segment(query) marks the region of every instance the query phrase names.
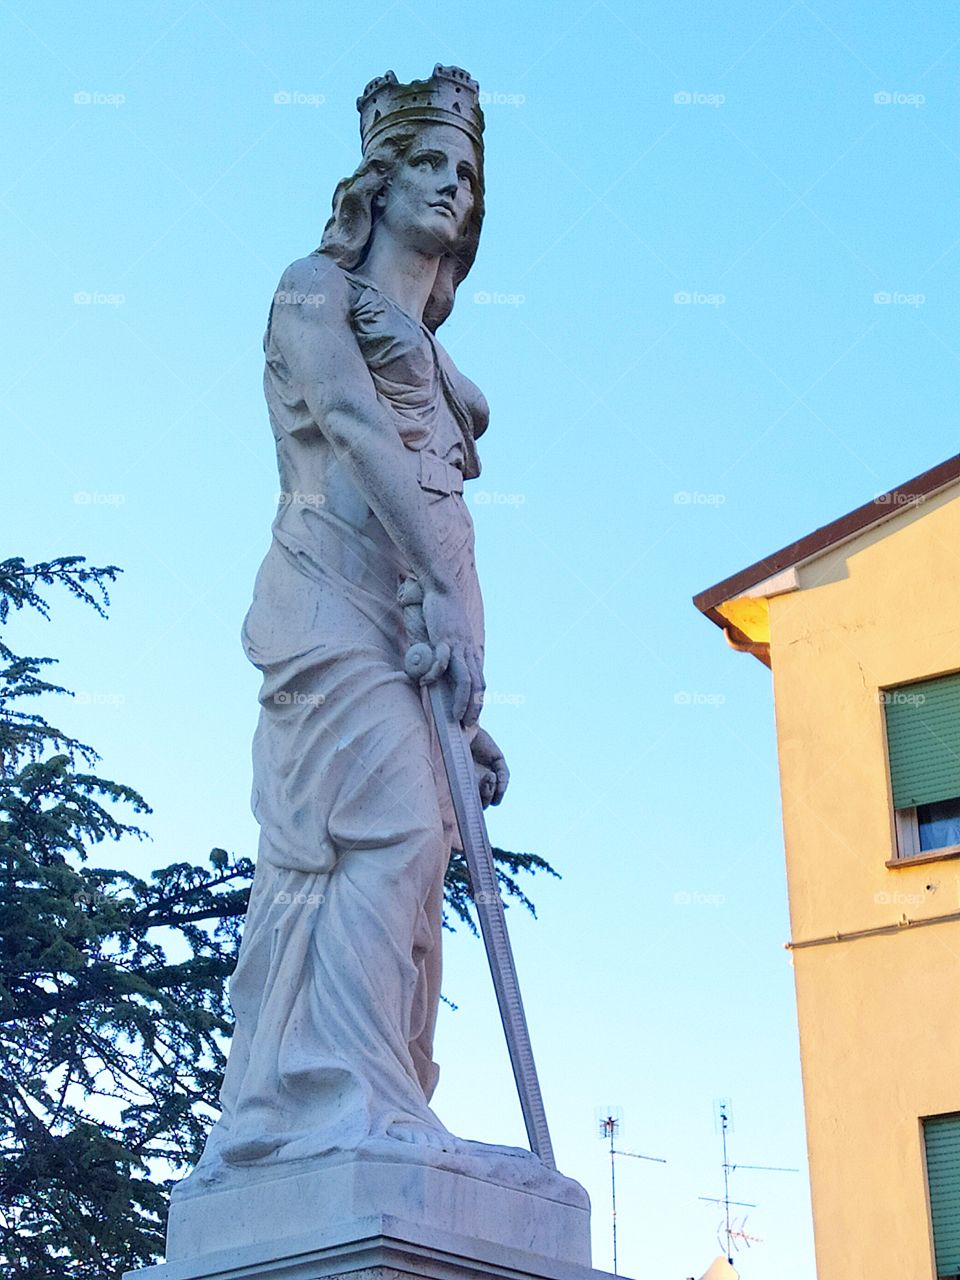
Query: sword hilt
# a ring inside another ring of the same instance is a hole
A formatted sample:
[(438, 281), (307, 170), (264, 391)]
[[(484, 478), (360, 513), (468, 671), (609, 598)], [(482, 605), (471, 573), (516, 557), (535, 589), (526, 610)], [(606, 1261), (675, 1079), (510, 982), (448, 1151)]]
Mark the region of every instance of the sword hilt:
[(398, 600), (402, 609), (405, 628), (409, 642), (404, 659), (404, 670), (409, 677), (418, 682), (429, 672), (435, 661), (434, 650), (430, 643), (423, 612), (423, 588), (416, 578), (404, 578), (398, 590)]

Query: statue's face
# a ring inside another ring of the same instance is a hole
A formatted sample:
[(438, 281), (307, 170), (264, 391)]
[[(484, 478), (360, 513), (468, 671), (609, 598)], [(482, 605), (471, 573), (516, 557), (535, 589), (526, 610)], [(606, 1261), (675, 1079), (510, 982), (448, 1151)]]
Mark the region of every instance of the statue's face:
[(454, 126), (430, 125), (420, 131), (392, 175), (387, 190), (381, 198), (381, 214), (378, 226), (404, 244), (421, 252), (436, 254), (451, 248), (461, 237), (474, 204), (477, 180), (477, 160), (474, 145), (466, 134)]

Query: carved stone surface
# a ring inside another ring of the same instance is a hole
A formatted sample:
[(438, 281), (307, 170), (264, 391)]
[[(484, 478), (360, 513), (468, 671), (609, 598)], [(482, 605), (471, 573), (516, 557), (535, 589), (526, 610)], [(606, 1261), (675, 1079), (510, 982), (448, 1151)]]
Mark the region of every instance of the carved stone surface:
[(288, 1240), (301, 1236), (317, 1225), (332, 1226), (387, 1214), (438, 1231), (469, 1231), (476, 1241), (590, 1266), (590, 1208), (495, 1184), (483, 1179), (411, 1163), (396, 1164), (352, 1159), (335, 1166), (307, 1162), (283, 1176), (254, 1186), (238, 1179), (234, 1186), (180, 1200), (168, 1234), (167, 1261), (174, 1262), (231, 1249), (259, 1247), (268, 1252), (283, 1252)]
[(281, 501), (242, 634), (246, 654), (264, 675), (254, 750), (253, 808), (261, 829), (257, 869), (231, 994), (237, 1021), (221, 1096), (223, 1111), (197, 1168), (172, 1194), (165, 1279), (223, 1273), (216, 1258), (243, 1254), (239, 1277), (254, 1258), (275, 1260), (256, 1275), (332, 1275), (289, 1261), (291, 1239), (349, 1223), (388, 1213), (426, 1230), (452, 1230), (478, 1245), (589, 1265), (589, 1206), (585, 1191), (526, 1151), (469, 1142), (450, 1134), (429, 1106), (439, 1076), (432, 1045), (440, 992), (442, 886), (456, 827), (426, 693), (403, 672), (406, 638), (397, 588), (412, 578), (418, 583), (434, 678), (447, 671), (485, 799), (500, 802), (508, 777), (502, 754), (477, 722), (482, 699), (483, 613), (464, 483), (480, 474), (476, 442), (488, 424), (484, 396), (454, 365), (435, 337), (475, 256), (483, 215), (482, 117), (476, 84), (461, 69), (437, 67), (431, 80), (400, 86), (391, 72), (370, 83), (359, 102), (364, 155), (357, 172), (339, 184), (320, 249), (288, 267), (273, 298), (265, 340), (265, 390), (280, 472)]
[(455, 1230), (444, 1230), (405, 1221), (387, 1214), (379, 1214), (324, 1228), (318, 1227), (287, 1239), (281, 1251), (268, 1245), (235, 1247), (193, 1259), (147, 1268), (128, 1275), (139, 1280), (320, 1280), (328, 1277), (349, 1276), (351, 1280), (397, 1280), (488, 1280), (491, 1276), (509, 1280), (609, 1280), (608, 1273), (595, 1271), (587, 1266), (457, 1234)]

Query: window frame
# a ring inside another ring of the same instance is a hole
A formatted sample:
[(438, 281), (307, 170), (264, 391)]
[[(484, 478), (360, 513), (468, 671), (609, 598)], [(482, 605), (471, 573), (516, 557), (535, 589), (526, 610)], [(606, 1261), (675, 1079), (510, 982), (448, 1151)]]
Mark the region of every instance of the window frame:
[(899, 810), (893, 809), (896, 832), (896, 862), (908, 862), (929, 861), (960, 856), (960, 843), (939, 846), (929, 849), (921, 849), (919, 825), (916, 806)]
[(960, 675), (960, 670), (955, 669), (916, 677), (910, 680), (879, 686), (877, 700), (879, 709), (884, 748), (889, 811), (892, 817), (892, 857), (884, 863), (888, 869), (960, 857), (960, 844), (948, 845), (926, 850), (921, 849), (916, 806), (900, 809), (894, 808), (894, 793), (886, 709), (887, 695), (908, 689), (915, 685)]
[(954, 1280), (956, 1273), (942, 1276), (937, 1264), (937, 1242), (934, 1221), (934, 1199), (930, 1181), (929, 1150), (927, 1138), (927, 1121), (954, 1119), (960, 1126), (960, 1112), (942, 1112), (919, 1117), (920, 1143), (923, 1165), (923, 1176), (932, 1267), (932, 1273), (936, 1280)]

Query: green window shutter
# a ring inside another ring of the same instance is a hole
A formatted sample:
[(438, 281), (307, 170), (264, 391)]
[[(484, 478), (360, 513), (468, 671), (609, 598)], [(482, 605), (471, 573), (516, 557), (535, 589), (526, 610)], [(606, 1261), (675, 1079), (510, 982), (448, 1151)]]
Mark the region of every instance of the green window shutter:
[(927, 1171), (937, 1271), (938, 1277), (954, 1277), (960, 1274), (960, 1115), (930, 1117), (923, 1121)]
[(960, 797), (960, 673), (898, 687), (884, 692), (888, 746), (895, 810)]

